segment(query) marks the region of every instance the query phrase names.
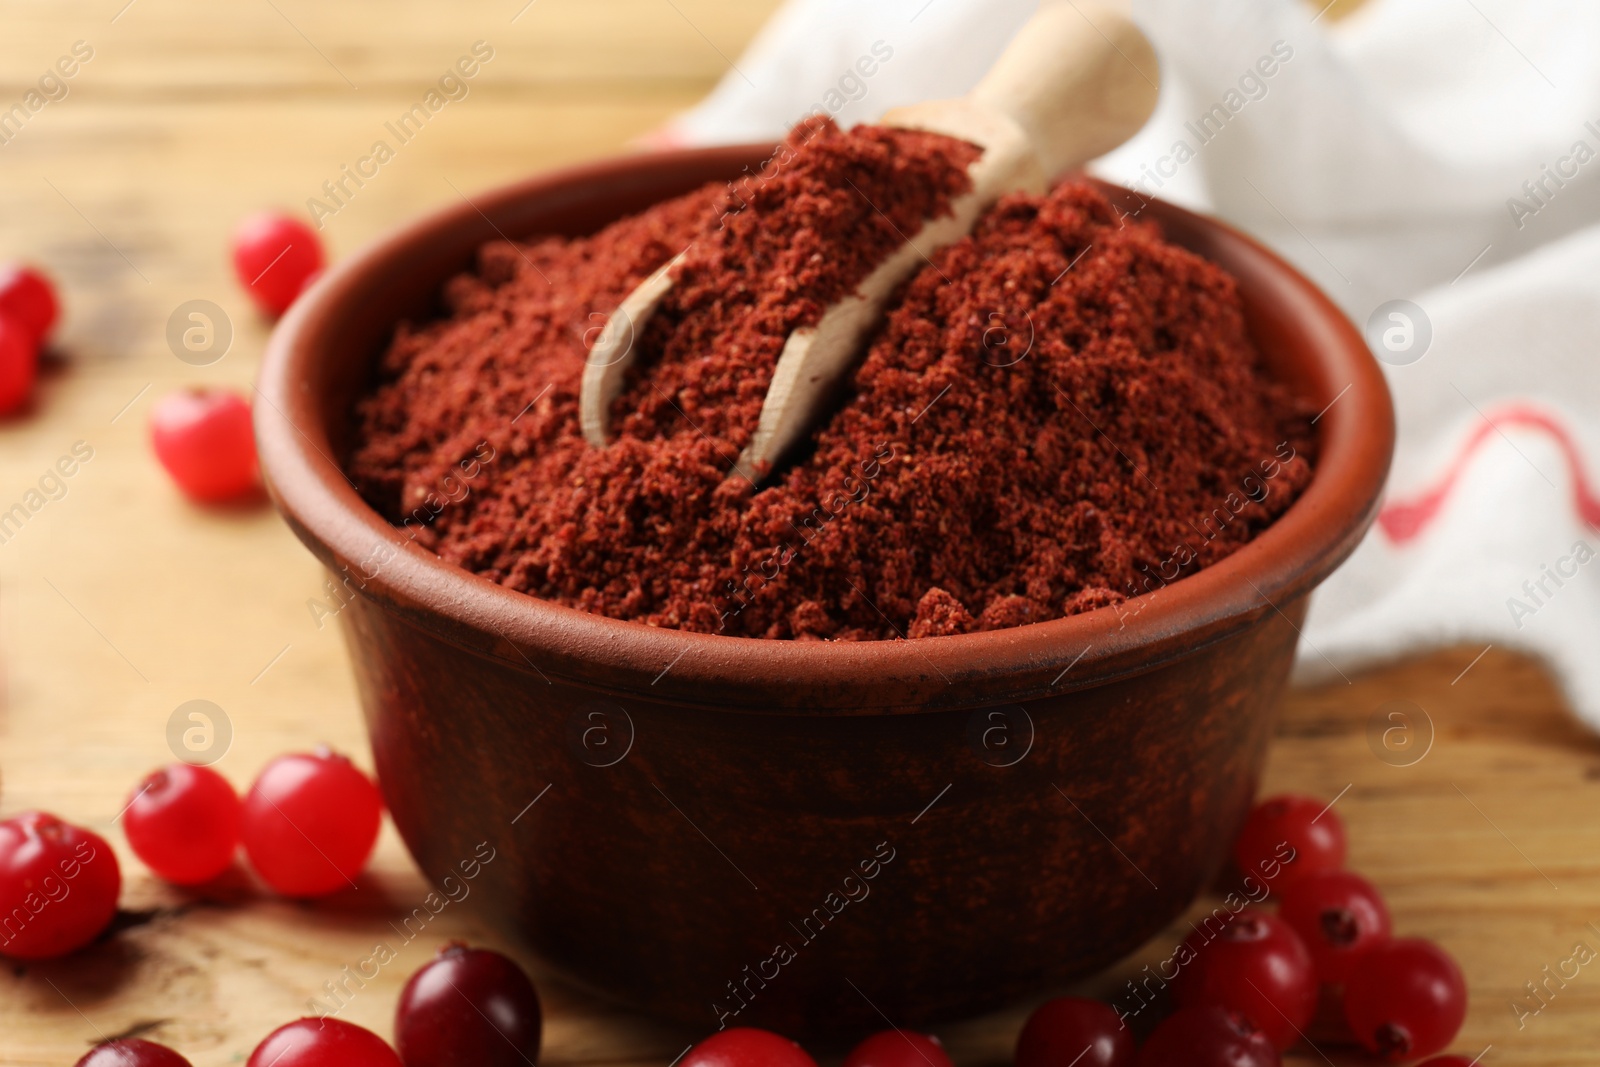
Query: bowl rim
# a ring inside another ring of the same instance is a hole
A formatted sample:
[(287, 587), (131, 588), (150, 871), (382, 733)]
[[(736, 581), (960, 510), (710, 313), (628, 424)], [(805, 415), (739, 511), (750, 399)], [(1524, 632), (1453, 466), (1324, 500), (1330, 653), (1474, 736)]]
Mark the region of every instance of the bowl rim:
[(604, 617), (517, 592), (440, 559), (410, 540), (361, 499), (337, 462), (307, 368), (326, 355), (318, 343), (350, 303), (369, 295), (380, 266), (413, 258), (425, 247), (480, 229), (532, 200), (605, 193), (620, 179), (646, 179), (680, 167), (702, 167), (730, 175), (772, 153), (771, 145), (738, 145), (616, 157), (546, 172), (433, 211), (386, 233), (335, 265), (295, 303), (273, 332), (260, 369), (255, 424), (262, 470), (271, 497), (293, 530), (325, 565), (361, 574), (357, 594), (448, 642), (529, 674), (534, 686), (559, 680), (605, 695), (757, 713), (882, 713), (997, 705), (1064, 694), (1155, 669), (1275, 615), (1295, 626), (1296, 604), (1354, 550), (1375, 514), (1394, 445), (1394, 413), (1384, 376), (1355, 327), (1319, 289), (1276, 254), (1226, 224), (1105, 183), (1096, 184), (1116, 197), (1134, 197), (1163, 224), (1185, 227), (1265, 281), (1269, 291), (1257, 294), (1240, 278), (1247, 300), (1275, 301), (1309, 341), (1313, 399), (1321, 403), (1317, 466), (1305, 491), (1272, 525), (1225, 559), (1128, 602), (1137, 613), (1107, 608), (1009, 629), (911, 640), (804, 642), (694, 633)]

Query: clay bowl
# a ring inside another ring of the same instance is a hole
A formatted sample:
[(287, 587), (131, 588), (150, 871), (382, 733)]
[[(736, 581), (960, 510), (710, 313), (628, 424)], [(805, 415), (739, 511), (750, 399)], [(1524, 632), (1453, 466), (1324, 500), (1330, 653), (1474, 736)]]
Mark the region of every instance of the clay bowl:
[(337, 264), (279, 325), (264, 362), (255, 422), (271, 494), (296, 534), (352, 592), (341, 612), (387, 806), (421, 869), (447, 892), (467, 888), (489, 918), (573, 982), (708, 1032), (720, 1025), (768, 1025), (800, 1038), (967, 1017), (1099, 970), (1138, 947), (1188, 906), (1216, 872), (1252, 798), (1310, 592), (1350, 553), (1371, 521), (1392, 451), (1392, 408), (1382, 375), (1352, 326), (1309, 282), (1260, 245), (1218, 223), (1155, 201), (1142, 206), (1177, 241), (1228, 268), (1240, 280), (1253, 336), (1276, 370), (1320, 409), (1320, 465), (1306, 493), (1269, 531), (1228, 559), (1136, 601), (1138, 612), (1102, 610), (1018, 629), (906, 642), (800, 644), (683, 633), (597, 617), (515, 593), (449, 565), (410, 543), (359, 498), (337, 465), (349, 445), (351, 407), (398, 320), (433, 316), (440, 284), (496, 235), (578, 234), (761, 160), (771, 150), (743, 147), (622, 158), (542, 176), (446, 207)]

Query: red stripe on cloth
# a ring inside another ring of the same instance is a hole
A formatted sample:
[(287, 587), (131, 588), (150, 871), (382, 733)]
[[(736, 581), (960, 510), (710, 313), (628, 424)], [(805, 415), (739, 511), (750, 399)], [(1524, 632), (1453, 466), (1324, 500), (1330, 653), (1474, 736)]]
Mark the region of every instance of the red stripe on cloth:
[(1402, 544), (1420, 536), (1436, 517), (1472, 458), (1487, 439), (1509, 428), (1538, 430), (1555, 440), (1566, 462), (1575, 511), (1587, 525), (1600, 528), (1600, 498), (1589, 484), (1580, 453), (1569, 430), (1556, 416), (1531, 405), (1513, 404), (1492, 410), (1463, 443), (1439, 480), (1433, 487), (1412, 498), (1391, 501), (1382, 507), (1376, 521), (1392, 543)]

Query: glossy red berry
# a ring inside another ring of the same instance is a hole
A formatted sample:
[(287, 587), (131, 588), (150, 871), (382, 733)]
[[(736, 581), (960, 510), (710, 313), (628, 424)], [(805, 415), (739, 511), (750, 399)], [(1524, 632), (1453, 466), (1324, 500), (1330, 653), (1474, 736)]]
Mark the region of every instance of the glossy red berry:
[(1282, 1057), (1271, 1041), (1244, 1016), (1236, 1012), (1212, 1006), (1181, 1008), (1158, 1026), (1140, 1051), (1137, 1062), (1139, 1067), (1280, 1067)]
[(283, 314), (303, 289), (308, 279), (322, 268), (324, 259), (321, 243), (315, 232), (302, 221), (271, 212), (264, 212), (246, 217), (233, 232), (232, 253), (236, 276), (262, 311), (273, 316)]
[(381, 820), (381, 797), (371, 780), (345, 757), (320, 748), (314, 753), (284, 755), (265, 766), (243, 801), (242, 838), (250, 862), (259, 875), (278, 892), (295, 897), (317, 897), (348, 887), (365, 865), (376, 842)]
[(1286, 1049), (1296, 1041), (1316, 1011), (1319, 987), (1310, 953), (1295, 932), (1278, 917), (1267, 912), (1246, 909), (1218, 928), (1210, 919), (1186, 940), (1173, 990), (1181, 1006), (1219, 1006), (1241, 1013), (1279, 1049)]
[(78, 1061), (74, 1067), (193, 1067), (187, 1059), (175, 1051), (163, 1045), (137, 1038), (124, 1038), (98, 1045)]
[(1135, 1054), (1135, 1043), (1132, 1034), (1113, 1008), (1101, 1001), (1074, 997), (1060, 997), (1045, 1002), (1030, 1015), (1019, 1034), (1014, 1057), (1014, 1067), (1061, 1067), (1075, 1063), (1080, 1067), (1132, 1067)]
[(753, 1028), (731, 1028), (712, 1035), (693, 1047), (681, 1062), (681, 1067), (816, 1067), (815, 1061), (798, 1044), (770, 1031)]
[(153, 446), (160, 462), (184, 493), (198, 502), (221, 502), (237, 498), (254, 490), (257, 484), (257, 460), (249, 405), (243, 397), (226, 390), (186, 389), (165, 395), (152, 409), (150, 426)]
[(30, 339), (25, 328), (5, 318), (0, 318), (0, 415), (9, 414), (21, 408), (32, 395), (37, 376), (38, 364), (38, 349)]
[(538, 1061), (542, 1024), (540, 1001), (531, 980), (514, 961), (496, 952), (453, 943), (442, 948), (435, 959), (413, 974), (401, 993), (396, 1015), (395, 1045), (406, 1067), (521, 1067)]
[(1347, 849), (1345, 832), (1341, 821), (1325, 802), (1311, 797), (1284, 795), (1264, 800), (1252, 810), (1234, 846), (1234, 858), (1241, 871), (1266, 882), (1274, 892), (1280, 892), (1298, 878), (1314, 871), (1337, 869), (1344, 865)]
[(267, 1036), (250, 1055), (245, 1067), (402, 1067), (399, 1057), (379, 1036), (363, 1028), (336, 1018), (304, 1018), (282, 1026)]
[(1390, 938), (1392, 931), (1390, 915), (1380, 894), (1370, 882), (1353, 872), (1334, 869), (1305, 875), (1283, 891), (1278, 915), (1295, 930), (1310, 951), (1320, 980), (1329, 984), (1344, 984), (1359, 955)]
[(1464, 976), (1454, 959), (1436, 945), (1423, 939), (1396, 939), (1368, 950), (1355, 964), (1344, 992), (1344, 1011), (1352, 1033), (1367, 1050), (1390, 1060), (1408, 1060), (1440, 1053), (1455, 1038), (1466, 1016), (1467, 994)]
[(45, 813), (31, 812), (0, 822), (0, 955), (23, 959), (41, 959), (62, 956), (89, 943), (106, 928), (115, 914), (121, 879), (116, 855), (100, 836)]
[(953, 1067), (952, 1061), (937, 1038), (931, 1035), (905, 1030), (892, 1029), (878, 1032), (861, 1041), (845, 1057), (842, 1067)]
[(131, 848), (152, 871), (166, 881), (180, 885), (198, 885), (217, 877), (231, 865), (239, 843), (241, 804), (231, 784), (211, 768), (176, 763), (151, 774), (139, 787), (123, 814), (124, 831)]
[(45, 276), (35, 269), (18, 263), (0, 264), (0, 318), (13, 322), (24, 331), (31, 347), (36, 349), (45, 342), (58, 317), (59, 305), (53, 286)]

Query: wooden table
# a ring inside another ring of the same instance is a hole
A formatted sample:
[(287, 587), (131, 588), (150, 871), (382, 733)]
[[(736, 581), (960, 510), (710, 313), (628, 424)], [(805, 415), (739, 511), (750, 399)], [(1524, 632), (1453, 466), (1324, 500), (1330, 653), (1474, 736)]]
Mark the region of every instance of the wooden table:
[[(355, 697), (336, 628), (318, 629), (306, 601), (320, 595), (320, 570), (266, 506), (201, 511), (180, 500), (149, 456), (143, 427), (153, 397), (184, 382), (249, 386), (266, 333), (230, 278), (225, 247), (232, 222), (263, 204), (301, 208), (478, 39), (495, 50), (465, 99), (449, 104), (330, 220), (323, 232), (336, 257), (407, 216), (540, 168), (611, 151), (704, 93), (774, 5), (712, 0), (488, 0), (451, 4), (253, 0), (231, 5), (164, 0), (4, 0), (0, 108), (8, 107), (79, 40), (93, 49), (61, 99), (44, 106), (0, 151), (5, 253), (40, 261), (62, 281), (67, 309), (55, 360), (30, 415), (0, 423), (0, 512), (19, 500), (58, 457), (86, 441), (94, 458), (0, 547), (0, 814), (45, 807), (103, 832), (119, 849), (127, 877), (121, 932), (71, 960), (0, 970), (0, 1065), (68, 1065), (101, 1035), (144, 1033), (183, 1049), (199, 1067), (240, 1062), (270, 1028), (305, 1011), (307, 1000), (420, 902), (427, 889), (390, 830), (359, 890), (305, 905), (266, 896), (244, 876), (197, 896), (156, 883), (124, 847), (114, 820), (141, 774), (169, 759), (166, 724), (179, 703), (202, 697), (224, 708), (235, 734), (220, 768), (242, 787), (271, 755), (322, 741), (365, 756)], [(1536, 665), (1467, 647), (1289, 697), (1266, 784), (1335, 797), (1353, 835), (1353, 861), (1388, 893), (1401, 930), (1439, 939), (1458, 955), (1469, 975), (1474, 1007), (1458, 1046), (1492, 1064), (1590, 1064), (1600, 1043), (1600, 970), (1586, 968), (1520, 1026), (1512, 1004), (1581, 942), (1600, 948), (1600, 800), (1600, 749)], [(633, 1018), (546, 980), (546, 1064), (668, 1064), (697, 1034)], [(230, 352), (215, 364), (194, 367), (175, 358), (165, 338), (168, 315), (192, 298), (219, 303), (236, 331)], [(1437, 726), (1430, 752), (1410, 767), (1380, 761), (1366, 737), (1372, 712), (1390, 700), (1415, 701)], [(1020, 1014), (1014, 1011), (944, 1031), (960, 1067), (1006, 1063)], [(430, 950), (418, 943), (357, 994), (343, 1016), (386, 1033), (398, 988)], [(1108, 993), (1182, 934), (1178, 924), (1136, 960), (1088, 987)], [(493, 942), (465, 911), (447, 910), (430, 933)], [(1360, 1062), (1332, 1048), (1294, 1053), (1291, 1063)]]

